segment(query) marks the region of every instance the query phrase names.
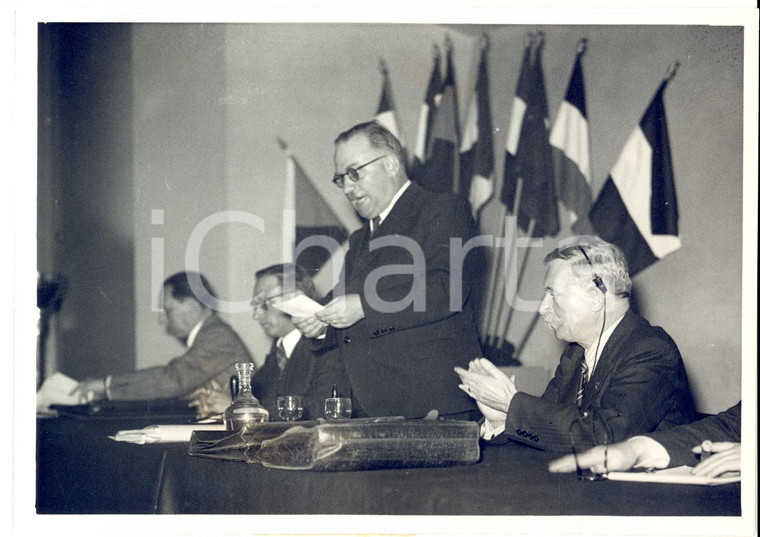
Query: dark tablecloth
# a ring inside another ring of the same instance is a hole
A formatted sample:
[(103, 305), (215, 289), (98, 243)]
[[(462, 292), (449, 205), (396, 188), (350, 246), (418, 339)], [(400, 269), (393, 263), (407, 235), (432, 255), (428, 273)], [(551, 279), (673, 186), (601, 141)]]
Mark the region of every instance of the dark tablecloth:
[(288, 514), (486, 515), (625, 515), (712, 516), (740, 515), (740, 483), (712, 487), (620, 482), (578, 482), (574, 474), (550, 474), (545, 467), (557, 455), (514, 444), (483, 446), (481, 460), (476, 464), (438, 468), (418, 468), (345, 472), (319, 472), (269, 469), (254, 464), (189, 457), (187, 444), (134, 445), (115, 442), (106, 436), (119, 430), (142, 427), (157, 420), (106, 421), (52, 419), (38, 421), (37, 513), (153, 513), (208, 514), (217, 513)]

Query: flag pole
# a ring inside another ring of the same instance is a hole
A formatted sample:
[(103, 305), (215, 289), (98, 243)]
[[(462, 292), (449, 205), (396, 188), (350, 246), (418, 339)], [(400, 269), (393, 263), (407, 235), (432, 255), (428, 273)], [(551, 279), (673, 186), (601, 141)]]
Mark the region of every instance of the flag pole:
[(458, 108), (456, 86), (453, 77), (453, 42), (447, 32), (444, 39), (446, 51), (447, 64), (446, 69), (446, 76), (445, 80), (448, 80), (451, 73), (452, 81), (453, 98), (455, 106), (455, 146), (452, 185), (452, 190), (455, 194), (460, 192), (460, 165), (459, 158), (460, 132), (458, 132)]
[[(495, 253), (491, 261), (491, 267), (487, 291), (485, 309), (485, 314), (482, 320), (481, 335), (483, 341), (488, 341), (490, 338), (489, 328), (491, 320), (491, 311), (495, 294), (495, 287), (497, 283), (497, 276), (498, 268), (501, 263), (503, 252), (503, 248), (497, 246)], [(497, 240), (504, 236), (502, 223), (506, 216), (506, 206), (502, 203), (498, 221), (500, 224)]]
[[(521, 284), (527, 265), (527, 261), (529, 257), (530, 249), (528, 247), (525, 251), (517, 278), (515, 289), (515, 298), (519, 292)], [(510, 307), (504, 327), (503, 332), (501, 332), (502, 336), (499, 340), (503, 343), (506, 339), (513, 316), (514, 311), (514, 307)], [(526, 236), (532, 238), (535, 226), (535, 219), (531, 218)], [(499, 320), (502, 316), (501, 310), (499, 313)]]
[[(498, 306), (494, 307), (494, 300), (505, 294), (505, 277), (500, 277), (500, 268), (504, 266), (504, 273), (508, 272), (507, 268), (511, 263), (512, 255), (516, 250), (516, 243), (503, 246), (509, 249), (506, 259), (502, 265), (503, 248), (498, 248), (491, 269), (491, 276), (488, 289), (486, 317), (484, 321), (485, 341), (485, 346), (499, 349), (503, 348), (504, 340), (498, 336), (500, 320), (503, 316), (503, 308), (506, 301), (506, 296), (499, 300)], [(518, 176), (515, 187), (515, 197), (511, 216), (518, 215), (521, 201), (523, 179)], [(534, 32), (528, 31), (524, 39), (524, 47), (531, 50), (534, 45)], [(500, 215), (500, 230), (504, 230), (503, 223), (507, 215), (507, 206), (503, 203)], [(500, 236), (506, 240), (505, 232)]]
[(679, 67), (680, 67), (680, 62), (676, 59), (669, 66), (665, 76), (664, 81), (667, 85), (676, 75)]

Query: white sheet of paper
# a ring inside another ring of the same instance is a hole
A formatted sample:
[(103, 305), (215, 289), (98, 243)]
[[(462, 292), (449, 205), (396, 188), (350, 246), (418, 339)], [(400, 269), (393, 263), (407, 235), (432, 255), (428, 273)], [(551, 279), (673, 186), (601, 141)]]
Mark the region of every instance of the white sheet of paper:
[(296, 317), (308, 317), (319, 311), (325, 307), (304, 295), (298, 295), (280, 303), (274, 303), (273, 306), (290, 315)]
[(680, 484), (703, 485), (718, 485), (736, 482), (741, 480), (741, 475), (737, 472), (730, 472), (713, 478), (702, 476), (691, 475), (691, 467), (687, 466), (680, 466), (651, 472), (610, 472), (607, 477), (609, 480)]
[(148, 426), (142, 429), (119, 431), (114, 435), (108, 437), (116, 441), (138, 444), (171, 443), (174, 442), (189, 442), (193, 431), (198, 430), (225, 430), (225, 424), (192, 424), (186, 425), (169, 424), (165, 425), (154, 425)]

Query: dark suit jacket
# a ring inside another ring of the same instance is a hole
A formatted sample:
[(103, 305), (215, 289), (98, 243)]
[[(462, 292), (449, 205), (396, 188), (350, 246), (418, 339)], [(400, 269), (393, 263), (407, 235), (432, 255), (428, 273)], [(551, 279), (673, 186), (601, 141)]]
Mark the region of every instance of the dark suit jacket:
[(544, 450), (571, 451), (573, 444), (580, 450), (604, 443), (606, 434), (608, 443), (618, 442), (632, 436), (691, 422), (695, 419), (695, 410), (682, 358), (675, 343), (663, 329), (651, 326), (646, 320), (629, 310), (612, 334), (598, 359), (598, 363), (589, 380), (580, 409), (576, 405), (576, 395), (580, 380), (580, 362), (584, 356), (584, 350), (580, 345), (571, 344), (566, 347), (554, 376), (541, 398), (518, 392), (510, 404), (504, 433), (496, 438), (507, 437)]
[(111, 376), (110, 398), (116, 400), (142, 400), (160, 398), (181, 398), (189, 396), (195, 389), (214, 379), (223, 389), (228, 386), (230, 376), (235, 374), (235, 362), (253, 362), (250, 354), (242, 341), (229, 325), (215, 314), (211, 314), (204, 322), (196, 336), (192, 346), (182, 355), (173, 359), (166, 365), (141, 369), (134, 372)]
[(727, 410), (713, 416), (709, 416), (690, 424), (673, 427), (665, 431), (645, 435), (654, 439), (664, 446), (670, 456), (669, 466), (694, 465), (698, 462), (695, 454), (691, 452), (692, 448), (700, 444), (704, 440), (710, 440), (720, 442), (741, 442), (741, 401)]
[[(421, 417), (434, 408), (442, 415), (475, 410), (474, 402), (458, 388), (459, 381), (453, 369), (456, 365), (464, 367), (480, 353), (473, 313), (471, 290), (477, 268), (475, 256), (467, 256), (465, 263), (450, 262), (450, 238), (460, 238), (463, 244), (476, 234), (468, 203), (455, 195), (431, 193), (412, 183), (370, 239), (369, 226), (352, 233), (341, 282), (345, 288), (336, 287), (332, 296), (355, 293), (360, 295), (365, 317), (349, 328), (328, 330), (328, 339), (338, 346), (355, 401), (370, 416), (401, 415), (411, 418)], [(390, 312), (375, 297), (387, 302), (411, 301)], [(420, 270), (414, 279), (410, 273), (414, 263)], [(450, 306), (450, 294), (454, 295), (454, 307)]]
[(279, 395), (300, 395), (304, 397), (304, 414), (301, 419), (315, 419), (323, 416), (324, 399), (330, 396), (333, 382), (340, 386), (340, 382), (323, 374), (321, 370), (333, 372), (335, 368), (333, 364), (325, 365), (326, 361), (336, 359), (336, 351), (319, 353), (314, 352), (312, 342), (306, 338), (301, 337), (292, 352), (282, 373), (277, 365), (276, 350), (276, 342), (274, 342), (264, 364), (253, 376), (251, 382), (252, 392), (269, 412), (271, 421), (279, 421), (276, 400)]

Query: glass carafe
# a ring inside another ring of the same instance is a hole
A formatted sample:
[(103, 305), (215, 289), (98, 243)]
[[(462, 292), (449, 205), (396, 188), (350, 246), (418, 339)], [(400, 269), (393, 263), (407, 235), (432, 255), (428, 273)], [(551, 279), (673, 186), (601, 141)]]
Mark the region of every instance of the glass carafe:
[(235, 365), (239, 382), (239, 391), (228, 408), (224, 411), (223, 416), (224, 422), (227, 430), (232, 431), (237, 431), (242, 429), (249, 424), (267, 422), (269, 421), (269, 412), (263, 407), (252, 393), (251, 388), (251, 378), (254, 368), (254, 363), (238, 363)]

